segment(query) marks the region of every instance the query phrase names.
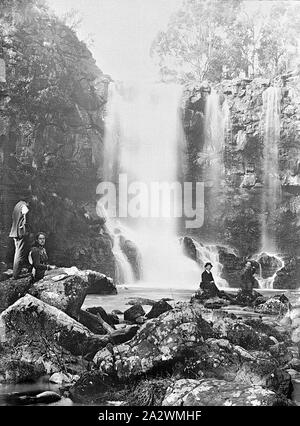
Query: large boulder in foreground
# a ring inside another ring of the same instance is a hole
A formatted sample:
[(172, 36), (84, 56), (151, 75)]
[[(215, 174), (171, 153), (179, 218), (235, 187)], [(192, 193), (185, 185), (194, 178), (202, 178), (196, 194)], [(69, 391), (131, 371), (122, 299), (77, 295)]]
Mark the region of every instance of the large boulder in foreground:
[(279, 405), (284, 406), (295, 405), (283, 396), (279, 396), (274, 392), (261, 386), (251, 386), (222, 380), (212, 379), (195, 380), (193, 379), (181, 379), (176, 381), (168, 388), (162, 403), (163, 406), (277, 406)]
[(85, 327), (73, 319), (63, 312), (30, 295), (26, 295), (8, 308), (0, 315), (0, 323), (4, 332), (3, 340), (14, 346), (27, 343), (29, 345), (35, 344), (41, 346), (41, 354), (46, 346), (48, 349), (60, 347), (75, 355), (85, 355), (89, 353), (96, 353), (99, 349), (107, 344), (108, 340), (105, 336), (97, 336), (93, 334)]
[(31, 286), (30, 281), (30, 276), (25, 278), (21, 278), (15, 281), (13, 278), (4, 280), (5, 281), (0, 281), (0, 313), (6, 309), (20, 298), (24, 296), (27, 292)]
[(162, 314), (157, 318), (148, 320), (140, 329), (133, 339), (126, 343), (113, 347), (108, 347), (98, 352), (94, 358), (94, 362), (102, 373), (115, 375), (121, 380), (144, 373), (166, 362), (187, 356), (188, 352), (203, 342), (203, 339), (213, 336), (214, 332), (208, 323), (202, 319), (200, 308), (182, 304), (182, 306)]
[(88, 280), (78, 275), (70, 275), (58, 281), (55, 281), (55, 277), (47, 276), (43, 279), (33, 284), (29, 291), (30, 294), (46, 303), (59, 309), (72, 317), (77, 318), (81, 307), (85, 299), (89, 285)]

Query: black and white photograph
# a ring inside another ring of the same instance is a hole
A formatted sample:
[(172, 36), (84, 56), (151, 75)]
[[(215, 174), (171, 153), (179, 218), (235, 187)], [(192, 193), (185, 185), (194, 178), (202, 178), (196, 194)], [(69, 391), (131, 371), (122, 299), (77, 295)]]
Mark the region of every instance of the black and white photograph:
[[(78, 410), (90, 412), (85, 424), (117, 423), (123, 424), (166, 421), (211, 423), (220, 410), (222, 421), (232, 419), (237, 411), (218, 407), (283, 407), (285, 422), (288, 408), (300, 406), (300, 0), (0, 0), (0, 407), (16, 407), (9, 419), (29, 406), (31, 421), (45, 420), (33, 412), (45, 406), (69, 406), (70, 423), (77, 419)], [(247, 416), (255, 421), (255, 409), (247, 409)], [(47, 411), (53, 421), (56, 410)]]

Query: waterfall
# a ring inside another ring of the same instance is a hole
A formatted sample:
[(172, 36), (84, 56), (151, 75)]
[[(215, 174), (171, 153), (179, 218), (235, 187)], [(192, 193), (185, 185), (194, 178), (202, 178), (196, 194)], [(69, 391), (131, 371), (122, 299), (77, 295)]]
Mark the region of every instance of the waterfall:
[(123, 284), (126, 283), (133, 283), (135, 280), (133, 270), (131, 265), (128, 260), (126, 256), (123, 252), (120, 245), (120, 238), (123, 234), (121, 225), (116, 221), (112, 221), (108, 216), (105, 223), (109, 235), (113, 238), (113, 244), (112, 251), (114, 255), (116, 263), (117, 268), (116, 273), (116, 281)]
[(281, 187), (279, 177), (278, 154), (278, 145), (280, 137), (280, 88), (274, 87), (270, 87), (263, 92), (264, 126), (264, 148), (263, 157), (264, 155), (263, 170), (264, 175), (263, 178), (264, 189), (262, 199), (262, 251), (274, 253), (276, 252), (276, 241), (271, 221), (272, 213), (275, 212), (279, 202), (281, 193)]
[(206, 101), (205, 112), (205, 141), (203, 150), (203, 154), (206, 173), (205, 173), (208, 186), (214, 186), (217, 190), (220, 184), (220, 180), (224, 172), (224, 163), (223, 158), (225, 134), (229, 129), (229, 109), (226, 99), (221, 106), (220, 96), (213, 88)]
[[(129, 232), (141, 254), (142, 270), (142, 280), (153, 285), (166, 285), (171, 287), (187, 285), (194, 287), (199, 283), (200, 273), (199, 267), (195, 262), (184, 255), (177, 236), (177, 223), (176, 210), (178, 193), (161, 190), (157, 197), (150, 197), (152, 183), (177, 185), (178, 152), (184, 136), (179, 109), (182, 96), (182, 88), (174, 84), (144, 84), (136, 82), (134, 84), (122, 82), (110, 84), (107, 109), (104, 158), (105, 179), (109, 182), (114, 182), (117, 186), (119, 219)], [(118, 180), (121, 176), (126, 178), (128, 194)], [(138, 201), (131, 195), (138, 194)]]
[[(259, 265), (259, 273), (257, 277), (258, 282), (260, 288), (265, 289), (273, 289), (273, 284), (278, 271), (284, 267), (284, 261), (280, 256), (275, 254), (271, 254), (263, 252), (263, 253), (256, 254), (253, 258)], [(270, 276), (264, 276), (263, 272), (263, 268), (262, 264), (264, 265), (266, 262), (266, 258), (272, 267), (272, 263), (273, 265), (272, 270), (273, 268), (273, 274), (272, 272), (268, 274)]]

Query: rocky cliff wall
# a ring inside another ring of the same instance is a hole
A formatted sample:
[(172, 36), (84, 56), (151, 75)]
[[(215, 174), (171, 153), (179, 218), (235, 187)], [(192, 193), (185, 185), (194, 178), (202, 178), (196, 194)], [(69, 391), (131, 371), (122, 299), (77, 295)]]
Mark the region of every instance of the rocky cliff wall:
[(101, 177), (103, 136), (104, 131), (103, 112), (106, 100), (109, 79), (96, 65), (91, 53), (83, 42), (79, 41), (74, 31), (43, 8), (29, 8), (26, 18), (15, 20), (15, 14), (9, 12), (1, 18), (1, 38), (3, 42), (3, 56), (6, 67), (6, 82), (0, 82), (0, 209), (0, 261), (11, 264), (13, 252), (12, 240), (8, 238), (13, 206), (23, 197), (24, 191), (30, 189), (33, 196), (28, 217), (31, 234), (41, 231), (47, 232), (47, 246), (51, 263), (66, 266), (76, 265), (81, 268), (92, 268), (114, 277), (115, 267), (110, 238), (100, 233), (102, 223), (95, 213), (96, 197), (96, 187)]
[[(205, 221), (203, 227), (190, 233), (201, 241), (216, 243), (231, 247), (243, 258), (252, 256), (262, 250), (262, 217), (263, 213), (262, 198), (266, 189), (264, 185), (264, 125), (265, 115), (263, 105), (263, 93), (272, 84), (280, 88), (280, 139), (278, 145), (278, 158), (281, 192), (279, 204), (276, 210), (267, 212), (267, 220), (275, 235), (278, 253), (284, 257), (289, 270), (294, 265), (287, 280), (294, 288), (298, 286), (299, 273), (295, 270), (299, 270), (300, 240), (299, 216), (300, 202), (300, 77), (296, 75), (279, 76), (276, 81), (260, 78), (227, 80), (215, 87), (220, 96), (220, 105), (226, 102), (229, 109), (229, 123), (226, 129), (223, 156), (224, 172), (217, 188), (211, 187), (207, 181), (206, 170), (201, 160), (205, 139), (205, 104), (212, 88), (204, 84), (187, 90), (184, 114), (184, 125), (187, 138), (187, 149), (189, 157), (189, 169), (188, 178), (205, 182)], [(288, 286), (286, 281), (282, 287)]]

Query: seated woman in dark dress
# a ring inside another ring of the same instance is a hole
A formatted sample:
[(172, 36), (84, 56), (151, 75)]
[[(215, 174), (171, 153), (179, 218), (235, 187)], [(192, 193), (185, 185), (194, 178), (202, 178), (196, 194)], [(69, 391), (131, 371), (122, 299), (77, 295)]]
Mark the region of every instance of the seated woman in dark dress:
[(213, 276), (211, 272), (212, 266), (213, 265), (209, 262), (205, 264), (205, 269), (201, 276), (201, 280), (200, 287), (203, 291), (209, 293), (210, 296), (213, 297), (217, 296), (219, 292), (219, 290), (215, 284)]
[(218, 288), (215, 283), (211, 270), (213, 266), (209, 261), (205, 265), (205, 269), (201, 276), (201, 280), (200, 287), (207, 296), (208, 297), (218, 297), (223, 298), (230, 301), (230, 302), (234, 302), (235, 301), (235, 297), (230, 295), (224, 291), (218, 289)]

